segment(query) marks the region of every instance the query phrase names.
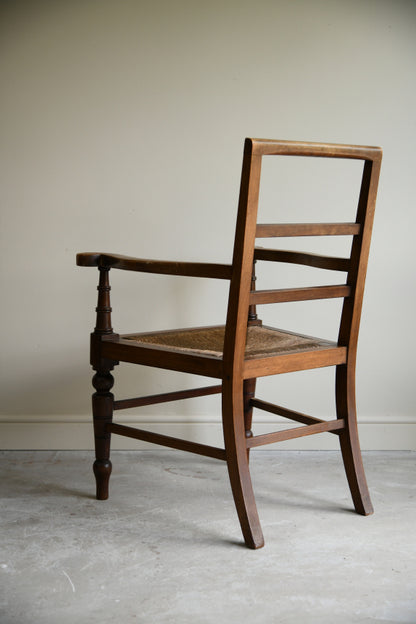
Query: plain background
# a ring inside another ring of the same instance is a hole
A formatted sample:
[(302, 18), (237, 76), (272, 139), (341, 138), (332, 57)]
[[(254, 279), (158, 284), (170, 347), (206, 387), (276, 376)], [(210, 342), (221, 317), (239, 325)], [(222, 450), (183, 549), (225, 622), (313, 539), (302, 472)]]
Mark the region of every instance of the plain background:
[[(94, 324), (97, 271), (74, 266), (77, 251), (106, 251), (141, 257), (228, 262), (231, 258), (244, 136), (383, 146), (384, 155), (358, 353), (358, 406), (364, 448), (416, 448), (414, 349), (415, 267), (414, 236), (415, 118), (416, 2), (399, 0), (239, 0), (83, 0), (2, 0), (0, 17), (1, 151), (1, 424), (1, 448), (90, 448), (92, 439), (89, 421), (91, 373), (88, 362), (88, 335)], [(144, 275), (112, 271), (113, 324), (117, 332), (126, 332), (224, 322), (227, 291), (222, 282)], [(311, 169), (271, 160), (265, 164), (264, 213), (268, 221), (314, 220), (314, 211), (328, 220), (343, 220), (348, 209), (355, 211), (357, 170), (353, 166), (324, 168), (315, 161)], [(166, 431), (181, 432), (197, 439), (218, 436), (219, 400), (208, 398), (123, 414), (123, 421), (149, 423)], [(315, 371), (262, 382), (263, 397), (318, 416), (332, 416), (332, 371)], [(123, 365), (118, 368), (115, 391), (120, 398), (201, 384), (200, 379)], [(300, 311), (293, 303), (267, 309), (263, 318), (282, 326), (325, 332), (327, 319), (335, 304), (314, 304)], [(297, 442), (295, 448), (326, 448), (323, 435)], [(275, 287), (293, 275), (282, 271)]]

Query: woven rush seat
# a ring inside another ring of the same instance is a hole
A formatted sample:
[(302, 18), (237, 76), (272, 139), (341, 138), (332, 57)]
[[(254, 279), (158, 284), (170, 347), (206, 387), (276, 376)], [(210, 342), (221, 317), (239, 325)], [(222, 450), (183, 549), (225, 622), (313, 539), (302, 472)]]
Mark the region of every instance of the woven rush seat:
[[(183, 330), (172, 330), (161, 332), (123, 336), (124, 338), (138, 343), (160, 347), (171, 351), (175, 351), (210, 355), (218, 358), (222, 358), (225, 333), (225, 326), (212, 326), (214, 327), (194, 328)], [(247, 335), (245, 351), (245, 359), (250, 359), (275, 356), (281, 354), (294, 353), (322, 348), (335, 347), (335, 343), (268, 327), (258, 326), (252, 326), (247, 328)]]

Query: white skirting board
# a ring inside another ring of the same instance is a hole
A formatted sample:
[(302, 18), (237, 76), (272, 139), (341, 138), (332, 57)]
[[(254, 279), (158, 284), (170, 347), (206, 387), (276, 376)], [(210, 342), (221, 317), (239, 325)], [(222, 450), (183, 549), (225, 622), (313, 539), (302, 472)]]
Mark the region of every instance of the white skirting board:
[[(90, 416), (28, 416), (0, 416), (0, 450), (87, 450), (93, 448), (92, 420)], [(221, 425), (218, 418), (197, 417), (181, 422), (171, 417), (165, 417), (125, 415), (114, 419), (118, 423), (215, 446), (223, 447)], [(359, 432), (362, 450), (416, 450), (416, 418), (396, 418), (387, 418), (364, 417), (359, 420)], [(307, 450), (331, 450), (339, 448), (338, 437), (330, 432), (264, 446), (258, 449), (276, 450), (280, 449)], [(163, 448), (140, 441), (113, 434), (112, 439), (112, 448), (126, 450)], [(288, 428), (288, 421), (265, 417), (255, 422), (253, 429), (255, 435)], [(302, 426), (296, 423), (292, 426)]]

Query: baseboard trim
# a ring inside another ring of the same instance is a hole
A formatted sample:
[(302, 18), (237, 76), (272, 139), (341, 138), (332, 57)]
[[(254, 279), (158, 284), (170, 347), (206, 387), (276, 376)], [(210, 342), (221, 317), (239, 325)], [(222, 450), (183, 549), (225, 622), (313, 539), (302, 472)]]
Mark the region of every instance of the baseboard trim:
[[(0, 417), (0, 450), (93, 450), (93, 437), (90, 416), (55, 416), (49, 415), (44, 417), (34, 416)], [(125, 416), (117, 422), (173, 436), (215, 446), (223, 446), (220, 421), (216, 418), (195, 418), (183, 423), (168, 417), (149, 417)], [(359, 427), (361, 446), (363, 450), (416, 450), (416, 420), (398, 417), (395, 421), (384, 419), (369, 418), (361, 420)], [(325, 433), (267, 446), (260, 449), (275, 450), (333, 450), (339, 448), (337, 435)], [(112, 442), (112, 449), (129, 450), (137, 450), (155, 448), (162, 448), (139, 441), (114, 435)], [(262, 418), (261, 422), (256, 421), (255, 434), (262, 434), (271, 431), (279, 431), (288, 427), (287, 422), (278, 422)]]

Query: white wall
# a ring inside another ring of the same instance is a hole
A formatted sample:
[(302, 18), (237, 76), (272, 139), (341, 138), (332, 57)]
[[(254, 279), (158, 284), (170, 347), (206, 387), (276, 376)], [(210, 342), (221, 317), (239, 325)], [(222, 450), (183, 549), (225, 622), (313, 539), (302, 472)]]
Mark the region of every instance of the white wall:
[[(414, 234), (416, 2), (399, 0), (256, 0), (94, 0), (6, 0), (1, 3), (1, 214), (1, 287), (2, 303), (0, 448), (89, 448), (92, 443), (90, 416), (91, 373), (88, 363), (88, 335), (94, 323), (97, 271), (75, 267), (76, 251), (103, 250), (139, 256), (229, 262), (231, 255), (244, 136), (382, 145), (384, 157), (359, 348), (358, 403), (362, 441), (365, 448), (416, 448), (416, 423), (414, 391)], [(114, 323), (117, 332), (223, 322), (227, 295), (224, 284), (188, 279), (155, 277), (112, 271)], [(218, 439), (219, 399), (208, 398), (123, 414), (128, 422), (156, 422), (155, 429), (193, 437)], [(266, 397), (318, 416), (332, 415), (332, 371), (314, 371), (263, 382)], [(125, 365), (118, 367), (115, 393), (121, 398), (199, 384), (202, 380)], [(292, 448), (326, 448), (335, 441), (328, 434), (292, 443)], [(285, 170), (284, 181), (299, 189), (295, 172)], [(274, 219), (290, 220), (281, 201)], [(309, 196), (299, 215), (309, 219)], [(281, 314), (290, 322), (293, 308), (283, 307)], [(137, 443), (123, 439), (119, 444), (137, 449)], [(331, 204), (333, 221), (338, 219), (338, 205)]]

